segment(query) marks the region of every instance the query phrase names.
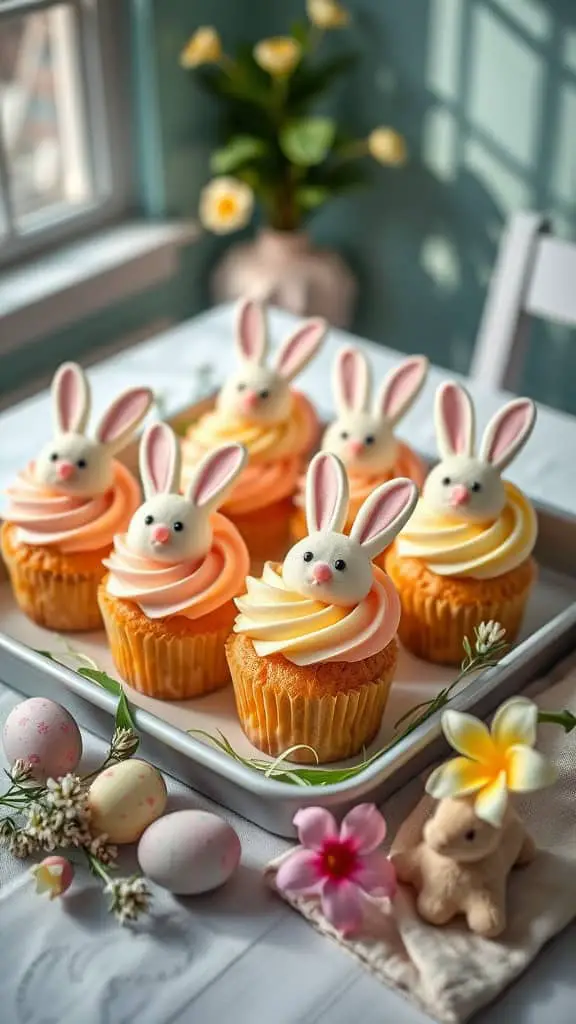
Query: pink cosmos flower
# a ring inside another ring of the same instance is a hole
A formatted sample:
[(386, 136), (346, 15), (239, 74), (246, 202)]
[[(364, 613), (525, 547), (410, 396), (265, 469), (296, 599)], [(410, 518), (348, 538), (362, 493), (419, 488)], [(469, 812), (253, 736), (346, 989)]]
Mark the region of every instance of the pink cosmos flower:
[(358, 931), (362, 923), (364, 893), (392, 899), (396, 890), (396, 877), (393, 865), (383, 851), (378, 849), (386, 836), (386, 822), (374, 804), (361, 804), (352, 809), (345, 817), (339, 829), (331, 812), (315, 806), (298, 811), (293, 820), (297, 828), (301, 847), (293, 852), (281, 865), (276, 876), (276, 885), (279, 890), (288, 893), (318, 893), (325, 917), (343, 934), (348, 935)]

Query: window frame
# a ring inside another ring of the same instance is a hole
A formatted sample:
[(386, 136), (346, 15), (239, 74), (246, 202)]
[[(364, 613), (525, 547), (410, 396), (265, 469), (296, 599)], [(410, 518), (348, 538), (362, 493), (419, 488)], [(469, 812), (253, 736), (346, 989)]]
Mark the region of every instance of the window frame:
[[(85, 135), (94, 193), (90, 200), (58, 218), (47, 213), (44, 225), (39, 212), (37, 226), (27, 231), (0, 236), (0, 271), (26, 260), (31, 260), (65, 242), (73, 241), (124, 218), (130, 211), (132, 195), (131, 122), (128, 101), (129, 68), (126, 54), (129, 50), (129, 30), (127, 6), (116, 0), (6, 0), (0, 7), (0, 20), (22, 16), (60, 5), (72, 8), (75, 13), (79, 52), (81, 97), (85, 120)], [(5, 200), (8, 168), (6, 160), (0, 153), (0, 207), (9, 226), (12, 219)]]

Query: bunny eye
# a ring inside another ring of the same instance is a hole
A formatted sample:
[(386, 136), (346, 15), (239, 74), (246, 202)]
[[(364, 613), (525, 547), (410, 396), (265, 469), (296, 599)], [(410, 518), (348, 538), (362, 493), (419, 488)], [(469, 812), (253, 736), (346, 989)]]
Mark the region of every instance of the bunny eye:
[(177, 521), (173, 523), (173, 528), (175, 532), (180, 532), (184, 529), (184, 525), (181, 521)]
[(338, 571), (343, 571), (347, 568), (346, 563), (343, 559), (340, 558), (335, 560), (334, 564), (334, 568)]
[(346, 431), (342, 431), (340, 434), (341, 439), (343, 440), (347, 440), (349, 437), (349, 433)]
[(145, 526), (146, 525), (151, 525), (154, 521), (154, 519), (152, 515), (146, 515), (144, 519)]
[(270, 394), (270, 393), (269, 389), (263, 389), (263, 390), (259, 392), (259, 397), (264, 400), (268, 398)]
[(474, 482), (471, 486), (471, 490), (476, 493), (477, 493), (482, 490), (482, 485), (478, 482)]
[(371, 445), (375, 443), (375, 436), (373, 435), (369, 435), (365, 437), (365, 442), (367, 445)]
[(58, 454), (54, 452), (50, 454), (50, 461), (54, 462), (57, 461), (58, 457)]
[(237, 385), (237, 389), (238, 391), (242, 391), (245, 390), (246, 386), (246, 384), (244, 383), (238, 383)]
[(82, 458), (78, 460), (76, 464), (79, 469), (81, 469), (86, 468), (87, 464), (86, 459)]
[(476, 833), (475, 829), (470, 829), (465, 833), (464, 837), (467, 841), (471, 842), (474, 841), (475, 837), (476, 837)]
[(451, 478), (447, 476), (442, 479), (442, 484), (446, 486), (448, 486), (452, 483)]
[(307, 562), (313, 561), (312, 560), (314, 556), (312, 552), (310, 551), (306, 551), (303, 556), (304, 561)]

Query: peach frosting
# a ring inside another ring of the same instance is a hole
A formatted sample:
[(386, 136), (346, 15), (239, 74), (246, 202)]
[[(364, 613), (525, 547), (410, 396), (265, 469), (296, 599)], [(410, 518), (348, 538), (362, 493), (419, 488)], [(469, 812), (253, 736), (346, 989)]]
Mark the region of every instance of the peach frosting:
[(16, 541), (30, 545), (55, 545), (63, 553), (77, 553), (97, 550), (111, 546), (116, 533), (125, 529), (141, 501), (139, 485), (130, 472), (120, 462), (113, 460), (113, 484), (105, 493), (92, 497), (77, 497), (56, 492), (36, 483), (33, 476), (34, 464), (30, 463), (7, 491), (9, 502), (5, 518), (17, 526)]
[(279, 653), (295, 665), (304, 666), (334, 661), (357, 662), (382, 651), (394, 639), (400, 619), (400, 601), (391, 580), (383, 571), (373, 565), (374, 582), (368, 595), (353, 607), (343, 607), (316, 601), (288, 590), (282, 579), (282, 566), (267, 561), (261, 578), (248, 577), (246, 581), (247, 594), (235, 600), (240, 613), (235, 622), (234, 631), (252, 638), (257, 655), (263, 657)]
[(179, 615), (191, 619), (198, 619), (216, 610), (242, 592), (246, 575), (249, 570), (249, 556), (245, 545), (236, 527), (222, 515), (215, 513), (211, 518), (213, 537), (211, 549), (200, 561), (169, 564), (140, 556), (129, 548), (125, 535), (114, 537), (114, 550), (104, 564), (109, 571), (106, 586), (108, 593), (117, 598), (133, 601), (150, 620)]
[(281, 423), (261, 424), (243, 419), (233, 419), (216, 409), (208, 413), (191, 426), (182, 444), (182, 488), (186, 487), (193, 469), (203, 454), (221, 444), (235, 441), (244, 445), (248, 452), (249, 460), (231, 494), (222, 507), (224, 512), (235, 515), (248, 513), (291, 496), (296, 488), (302, 458), (315, 442), (318, 423), (313, 407), (305, 396), (292, 390), (292, 409), (289, 417)]

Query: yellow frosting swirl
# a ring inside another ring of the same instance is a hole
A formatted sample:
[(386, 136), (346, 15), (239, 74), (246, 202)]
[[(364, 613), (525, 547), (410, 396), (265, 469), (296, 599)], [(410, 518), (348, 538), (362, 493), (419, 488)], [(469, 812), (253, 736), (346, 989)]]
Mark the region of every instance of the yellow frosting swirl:
[(430, 571), (438, 575), (483, 580), (499, 577), (519, 566), (531, 555), (537, 538), (537, 519), (531, 504), (518, 488), (506, 481), (505, 486), (507, 500), (504, 509), (495, 521), (484, 523), (475, 523), (454, 519), (431, 512), (422, 499), (397, 540), (397, 549), (400, 556), (420, 559)]
[(384, 650), (395, 636), (400, 617), (400, 602), (392, 581), (379, 569), (373, 566), (374, 580), (370, 593), (354, 607), (342, 607), (317, 601), (288, 590), (282, 578), (281, 566), (267, 561), (261, 578), (246, 577), (247, 594), (235, 602), (240, 612), (233, 630), (251, 638), (257, 655), (263, 657), (280, 653), (288, 660), (297, 665), (302, 666), (333, 661), (350, 662), (360, 661)]

